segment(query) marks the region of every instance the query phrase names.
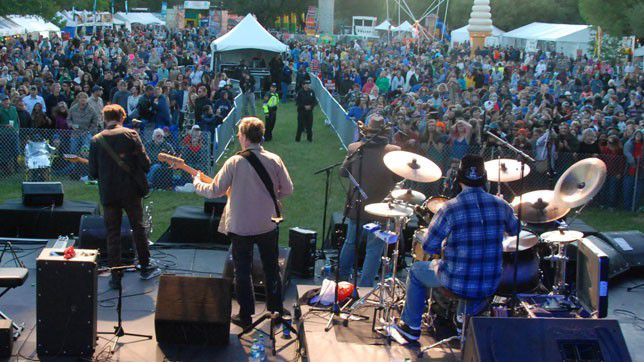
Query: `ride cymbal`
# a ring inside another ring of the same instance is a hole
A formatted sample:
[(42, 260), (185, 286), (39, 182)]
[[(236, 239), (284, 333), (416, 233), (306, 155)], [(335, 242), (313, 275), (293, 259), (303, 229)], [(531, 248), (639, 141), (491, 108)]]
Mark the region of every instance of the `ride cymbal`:
[(583, 238), (583, 233), (578, 231), (568, 230), (554, 230), (541, 234), (541, 239), (547, 242), (552, 243), (570, 243), (579, 240)]
[(388, 218), (405, 217), (411, 216), (413, 213), (413, 208), (403, 205), (392, 203), (372, 203), (374, 204), (369, 204), (364, 207), (364, 210), (371, 215)]
[(427, 158), (415, 153), (404, 151), (393, 151), (386, 154), (383, 158), (386, 167), (394, 173), (402, 178), (418, 182), (432, 182), (438, 180), (442, 175), (441, 169), (433, 162)]
[(410, 189), (400, 189), (391, 191), (391, 197), (396, 200), (412, 204), (422, 204), (425, 199), (426, 199), (425, 195), (418, 191)]
[(516, 213), (521, 207), (522, 220), (526, 222), (535, 224), (551, 222), (565, 216), (571, 209), (556, 201), (552, 190), (538, 190), (523, 194), (521, 197), (521, 204), (519, 204), (519, 196), (515, 197), (511, 204)]

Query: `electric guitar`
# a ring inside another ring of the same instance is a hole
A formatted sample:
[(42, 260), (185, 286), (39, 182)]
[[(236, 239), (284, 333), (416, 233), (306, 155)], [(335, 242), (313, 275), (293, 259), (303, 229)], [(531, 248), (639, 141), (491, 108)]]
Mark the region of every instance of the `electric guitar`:
[(64, 154), (63, 157), (65, 160), (74, 163), (78, 163), (87, 165), (89, 163), (88, 159), (84, 158), (74, 154)]

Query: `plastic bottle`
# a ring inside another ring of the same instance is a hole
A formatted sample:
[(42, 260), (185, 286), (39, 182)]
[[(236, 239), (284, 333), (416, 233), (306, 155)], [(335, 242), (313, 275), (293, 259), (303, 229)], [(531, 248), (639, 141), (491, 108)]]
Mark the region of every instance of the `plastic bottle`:
[(264, 335), (260, 335), (258, 343), (259, 351), (258, 357), (261, 362), (267, 361), (267, 357), (266, 352)]
[(251, 347), (250, 349), (248, 362), (260, 362), (260, 351), (259, 344), (257, 339), (254, 339)]

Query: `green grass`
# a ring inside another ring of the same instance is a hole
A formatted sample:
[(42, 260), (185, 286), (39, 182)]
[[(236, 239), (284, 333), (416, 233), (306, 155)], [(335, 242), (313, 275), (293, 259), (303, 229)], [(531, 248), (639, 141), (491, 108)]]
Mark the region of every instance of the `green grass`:
[[(284, 201), (284, 211), (285, 219), (279, 241), (286, 243), (288, 239), (288, 229), (297, 226), (316, 230), (320, 240), (324, 198), (325, 174), (312, 175), (316, 170), (343, 160), (345, 153), (337, 137), (331, 128), (325, 125), (323, 113), (317, 107), (314, 116), (314, 143), (303, 141), (297, 144), (294, 140), (296, 127), (296, 111), (292, 101), (279, 107), (273, 141), (266, 144), (264, 148), (281, 156), (289, 171), (294, 184), (294, 194)], [(154, 191), (145, 202), (153, 202), (153, 216), (154, 230), (151, 238), (156, 241), (168, 227), (172, 214), (177, 206), (186, 205), (203, 205), (203, 199), (197, 195), (164, 191)], [(644, 219), (640, 213), (594, 209), (583, 210), (581, 219), (600, 231), (625, 230), (637, 230), (644, 231)], [(97, 186), (86, 185), (77, 181), (63, 181), (66, 199), (98, 202), (98, 191)], [(345, 196), (346, 180), (340, 178), (335, 168), (330, 177), (329, 218), (333, 211), (342, 211)], [(7, 199), (21, 198), (20, 177), (16, 176), (0, 180), (0, 203)], [(222, 158), (221, 162), (236, 151), (237, 143)]]

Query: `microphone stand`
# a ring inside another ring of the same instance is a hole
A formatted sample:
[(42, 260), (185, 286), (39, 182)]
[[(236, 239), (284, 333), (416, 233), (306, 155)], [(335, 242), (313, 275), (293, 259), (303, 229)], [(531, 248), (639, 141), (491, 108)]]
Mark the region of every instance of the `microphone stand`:
[(495, 139), (499, 144), (504, 146), (518, 155), (519, 161), (521, 162), (520, 171), (521, 178), (520, 179), (520, 187), (521, 193), (519, 196), (519, 207), (517, 212), (518, 226), (513, 260), (514, 266), (512, 292), (512, 297), (515, 303), (517, 299), (516, 295), (517, 293), (516, 289), (517, 283), (518, 261), (520, 238), (520, 233), (522, 226), (522, 198), (524, 187), (524, 178), (525, 174), (524, 172), (526, 160), (531, 162), (535, 162), (535, 160), (524, 152), (518, 149), (508, 142), (499, 137), (492, 132), (486, 131), (487, 134)]
[(324, 244), (326, 241), (327, 214), (328, 206), (328, 198), (330, 182), (330, 176), (331, 170), (338, 166), (342, 164), (342, 162), (338, 162), (314, 172), (313, 175), (317, 175), (325, 171), (325, 182), (324, 205), (323, 211), (322, 230), (322, 242), (319, 249), (318, 254), (320, 259), (326, 258), (323, 249)]

